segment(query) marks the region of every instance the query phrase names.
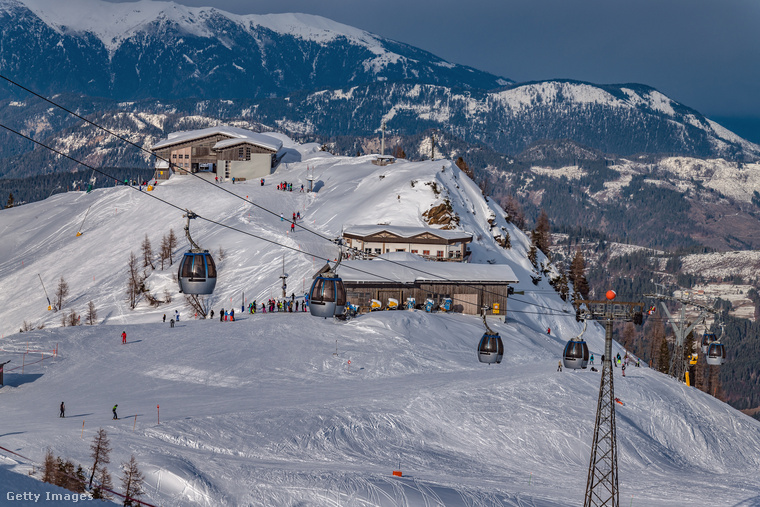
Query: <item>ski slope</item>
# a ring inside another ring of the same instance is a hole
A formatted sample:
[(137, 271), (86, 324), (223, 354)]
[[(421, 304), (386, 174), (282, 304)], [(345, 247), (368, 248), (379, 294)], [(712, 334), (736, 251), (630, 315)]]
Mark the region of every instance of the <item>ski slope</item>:
[[(592, 371), (555, 371), (564, 343), (582, 331), (570, 306), (559, 299), (545, 280), (531, 284), (526, 237), (506, 222), (498, 206), (483, 199), (477, 186), (448, 161), (405, 162), (377, 168), (369, 157), (339, 158), (282, 138), (291, 153), (262, 188), (257, 181), (221, 186), (272, 211), (273, 215), (193, 178), (175, 177), (153, 190), (154, 195), (254, 237), (198, 219), (190, 225), (194, 240), (214, 253), (224, 248), (212, 308), (236, 307), (236, 323), (194, 319), (184, 305), (173, 278), (176, 267), (153, 270), (147, 282), (157, 296), (171, 290), (173, 302), (154, 309), (143, 302), (130, 311), (125, 296), (127, 258), (148, 235), (155, 249), (171, 227), (181, 240), (175, 262), (185, 247), (181, 212), (126, 186), (56, 195), (42, 202), (0, 211), (0, 331), (0, 362), (12, 359), (9, 368), (33, 362), (9, 373), (0, 392), (0, 445), (40, 463), (46, 449), (87, 466), (90, 441), (98, 427), (107, 429), (113, 449), (110, 470), (118, 486), (118, 465), (134, 453), (146, 478), (146, 501), (157, 505), (538, 506), (579, 505), (583, 502), (600, 376)], [(279, 296), (283, 257), (289, 293), (302, 294), (315, 270), (338, 254), (334, 245), (300, 227), (291, 235), (286, 217), (300, 210), (304, 226), (334, 238), (345, 224), (422, 225), (421, 213), (448, 198), (463, 230), (474, 234), (472, 262), (507, 264), (522, 282), (515, 288), (527, 293), (510, 299), (507, 322), (489, 316), (489, 325), (504, 337), (505, 355), (502, 364), (489, 366), (477, 362), (476, 347), (484, 328), (477, 316), (401, 311), (372, 313), (347, 322), (317, 319), (306, 313), (242, 314), (241, 303)], [(628, 369), (624, 379), (615, 371), (615, 394), (626, 403), (616, 409), (621, 504), (644, 506), (760, 506), (760, 423), (713, 398), (644, 367)], [(99, 312), (97, 326), (60, 327), (61, 313), (48, 312), (38, 273), (51, 296), (61, 275), (72, 290), (63, 312), (73, 309), (83, 315), (91, 299)], [(29, 461), (0, 451), (0, 505), (8, 491), (28, 487)], [(305, 183), (307, 170), (315, 176), (316, 193), (277, 192), (279, 181)], [(602, 357), (603, 331), (593, 324), (585, 335), (596, 358)], [(502, 227), (511, 234), (512, 250), (502, 249), (492, 238)], [(173, 329), (160, 318), (180, 311), (181, 320)], [(18, 334), (24, 320), (45, 328)], [(68, 418), (58, 418), (59, 402), (66, 402)], [(112, 405), (118, 404), (120, 420), (111, 420)], [(30, 353), (58, 349), (58, 356)]]

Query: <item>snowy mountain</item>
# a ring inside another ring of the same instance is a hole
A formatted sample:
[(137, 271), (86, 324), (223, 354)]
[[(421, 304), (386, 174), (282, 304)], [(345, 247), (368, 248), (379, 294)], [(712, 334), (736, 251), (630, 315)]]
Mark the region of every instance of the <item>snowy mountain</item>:
[(184, 98), (258, 98), (284, 95), (297, 90), (341, 87), (377, 81), (411, 80), (457, 87), (494, 88), (512, 81), (461, 65), (452, 64), (422, 50), (317, 16), (301, 14), (236, 15), (213, 8), (193, 8), (170, 2), (143, 0), (136, 2), (112, 3), (99, 0), (0, 0), (0, 44), (3, 49), (0, 72), (39, 92), (48, 94), (73, 93), (124, 100), (147, 98), (173, 99)]
[[(0, 279), (5, 290), (0, 291), (0, 359), (24, 368), (5, 373), (7, 385), (0, 389), (2, 446), (24, 457), (1, 452), (5, 468), (25, 474), (47, 449), (87, 466), (90, 440), (100, 426), (107, 430), (112, 442), (111, 473), (133, 453), (146, 477), (146, 501), (163, 505), (531, 505), (542, 507), (580, 504), (584, 493), (599, 383), (598, 372), (556, 372), (563, 343), (582, 332), (570, 305), (559, 299), (544, 278), (535, 286), (529, 279), (534, 270), (526, 258), (528, 238), (506, 220), (496, 202), (484, 200), (477, 186), (449, 161), (405, 162), (381, 168), (370, 163), (372, 157), (336, 157), (280, 136), (289, 154), (264, 187), (252, 181), (223, 187), (273, 212), (269, 213), (191, 177), (176, 177), (148, 192), (124, 186), (55, 195), (44, 201), (0, 211)], [(183, 224), (182, 211), (150, 197), (154, 196), (231, 228), (196, 219), (191, 226), (194, 239), (217, 255), (219, 282), (210, 303), (215, 310), (278, 296), (284, 257), (289, 291), (302, 292), (326, 257), (338, 255), (333, 244), (300, 228), (293, 234), (278, 215), (301, 211), (304, 226), (334, 238), (345, 224), (423, 225), (422, 212), (447, 200), (460, 219), (459, 228), (473, 234), (472, 262), (509, 265), (526, 294), (510, 297), (506, 322), (489, 316), (489, 323), (505, 340), (506, 355), (500, 366), (478, 364), (475, 349), (484, 329), (478, 317), (413, 311), (377, 312), (344, 322), (317, 319), (303, 313), (239, 314), (235, 323), (193, 319), (176, 290), (175, 267), (150, 270), (147, 282), (156, 296), (168, 291), (173, 302), (153, 308), (144, 301), (130, 311), (125, 296), (128, 252), (137, 252), (146, 235), (155, 247), (172, 227), (179, 236)], [(645, 367), (628, 369), (625, 379), (615, 369), (615, 394), (626, 404), (616, 409), (621, 500), (638, 506), (751, 506), (760, 500), (760, 423), (707, 395)], [(62, 312), (49, 312), (38, 274), (51, 294), (62, 276), (71, 290)], [(98, 310), (97, 326), (60, 327), (61, 316), (72, 310), (83, 315), (90, 300)], [(318, 193), (277, 192), (278, 181), (304, 182), (308, 173), (315, 175)], [(603, 330), (593, 323), (584, 336), (598, 359), (603, 347)], [(173, 329), (160, 320), (181, 311), (180, 323)], [(498, 246), (496, 236), (511, 235), (511, 249)], [(65, 400), (69, 417), (58, 419), (57, 406)], [(120, 420), (111, 420), (110, 407), (118, 402)], [(25, 321), (31, 328), (45, 327), (18, 334)], [(124, 330), (129, 338), (125, 346), (118, 337)]]

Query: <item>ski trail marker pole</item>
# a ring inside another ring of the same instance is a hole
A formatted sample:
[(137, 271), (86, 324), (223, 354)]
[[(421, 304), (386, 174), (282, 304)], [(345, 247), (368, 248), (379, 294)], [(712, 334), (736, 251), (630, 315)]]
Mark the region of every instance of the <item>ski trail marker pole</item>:
[(135, 415), (133, 426), (133, 431), (135, 430), (136, 424), (137, 415)]
[(157, 422), (160, 426), (160, 405), (157, 405)]
[(85, 424), (85, 420), (83, 420), (82, 428), (82, 432), (81, 437), (83, 440), (83, 432)]

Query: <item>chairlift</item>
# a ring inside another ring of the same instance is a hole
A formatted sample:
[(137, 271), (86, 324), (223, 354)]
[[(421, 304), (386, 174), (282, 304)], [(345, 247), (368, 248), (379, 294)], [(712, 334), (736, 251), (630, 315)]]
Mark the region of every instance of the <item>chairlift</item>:
[(187, 218), (185, 229), (186, 236), (191, 246), (190, 250), (184, 253), (183, 257), (179, 265), (178, 276), (179, 292), (194, 295), (205, 295), (212, 294), (216, 284), (217, 276), (215, 264), (213, 258), (209, 252), (200, 248), (191, 237), (189, 229), (189, 224), (191, 219), (198, 218), (195, 213), (189, 211), (183, 216)]
[(318, 273), (314, 275), (314, 281), (309, 292), (309, 309), (312, 316), (325, 318), (341, 315), (344, 313), (346, 302), (346, 294), (344, 285), (341, 278), (337, 276), (336, 271), (342, 259), (342, 250), (335, 268), (331, 268), (328, 262)]
[(486, 330), (481, 339), (478, 346), (478, 358), (480, 362), (489, 364), (496, 363), (500, 363), (503, 357), (504, 349), (503, 343), (500, 335), (491, 329), (487, 323), (485, 313), (486, 308), (484, 307), (481, 314)]
[(568, 341), (563, 352), (563, 367), (570, 369), (586, 369), (589, 361), (589, 351), (587, 343), (582, 339), (587, 327), (587, 322), (584, 318), (584, 326), (582, 332), (576, 337)]

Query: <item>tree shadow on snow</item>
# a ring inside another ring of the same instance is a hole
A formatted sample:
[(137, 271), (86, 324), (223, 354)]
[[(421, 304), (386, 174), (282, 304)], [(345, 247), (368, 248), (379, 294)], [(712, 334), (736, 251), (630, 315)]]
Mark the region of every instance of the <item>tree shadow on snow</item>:
[(15, 387), (19, 387), (21, 385), (32, 382), (36, 380), (42, 376), (42, 374), (11, 374), (5, 373), (4, 385)]

